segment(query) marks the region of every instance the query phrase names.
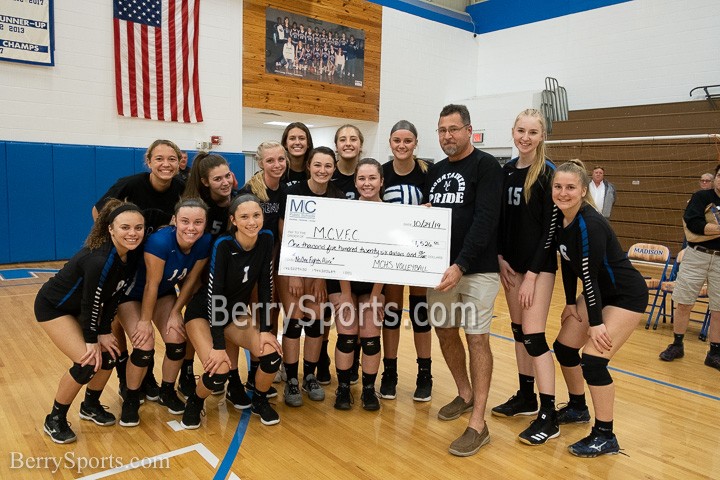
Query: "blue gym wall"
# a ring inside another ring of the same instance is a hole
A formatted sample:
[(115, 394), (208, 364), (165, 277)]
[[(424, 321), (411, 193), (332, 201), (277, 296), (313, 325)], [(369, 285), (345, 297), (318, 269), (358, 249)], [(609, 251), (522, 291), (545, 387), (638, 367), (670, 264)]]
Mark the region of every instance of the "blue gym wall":
[[(91, 210), (95, 203), (118, 178), (145, 171), (143, 159), (146, 148), (138, 148), (0, 141), (0, 264), (34, 261), (62, 260), (71, 257), (82, 245), (92, 224)], [(219, 153), (227, 159), (240, 185), (244, 184), (244, 155), (240, 153)], [(191, 161), (197, 152), (187, 151)]]

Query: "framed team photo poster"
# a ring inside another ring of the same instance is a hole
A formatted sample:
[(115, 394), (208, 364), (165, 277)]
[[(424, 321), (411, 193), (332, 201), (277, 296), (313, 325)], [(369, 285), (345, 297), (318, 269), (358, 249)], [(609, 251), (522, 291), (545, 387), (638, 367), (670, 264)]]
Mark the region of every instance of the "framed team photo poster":
[(265, 64), (267, 73), (311, 80), (332, 84), (362, 88), (364, 80), (365, 31), (273, 8), (267, 7), (266, 12)]

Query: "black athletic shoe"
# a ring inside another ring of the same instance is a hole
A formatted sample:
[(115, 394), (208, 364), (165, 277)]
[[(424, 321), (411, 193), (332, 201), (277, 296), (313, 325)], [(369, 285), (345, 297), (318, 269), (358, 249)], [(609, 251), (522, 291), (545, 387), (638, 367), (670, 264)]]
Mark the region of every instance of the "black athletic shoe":
[(154, 401), (159, 401), (160, 388), (154, 376), (153, 372), (149, 372), (145, 376), (142, 382), (140, 389), (144, 395), (147, 400)]
[(528, 428), (519, 434), (520, 441), (529, 445), (541, 445), (545, 443), (550, 439), (555, 438), (559, 436), (559, 427), (555, 410), (549, 411), (540, 411), (537, 418), (533, 420)]
[(60, 444), (73, 443), (76, 439), (76, 435), (72, 430), (66, 418), (62, 418), (58, 416), (53, 417), (47, 414), (43, 427), (44, 432), (49, 435), (53, 442)]
[[(125, 401), (127, 396), (127, 392), (128, 390), (126, 385), (124, 384), (120, 384), (119, 386), (118, 393), (122, 400)], [(141, 405), (145, 402), (144, 397), (141, 397), (139, 401), (140, 405)]]
[(716, 354), (708, 353), (704, 362), (705, 365), (716, 369), (720, 370), (720, 355)]
[(139, 425), (140, 421), (139, 414), (139, 409), (140, 405), (139, 401), (128, 398), (123, 402), (119, 424), (125, 427), (133, 427)]
[(201, 423), (201, 418), (204, 414), (203, 405), (204, 407), (204, 399), (199, 398), (196, 394), (192, 394), (187, 399), (187, 401), (181, 422), (181, 426), (186, 429), (197, 429)]
[(189, 375), (185, 373), (181, 373), (179, 377), (178, 392), (186, 398), (195, 393), (197, 384), (196, 382), (197, 378), (195, 375)]
[(353, 400), (349, 384), (339, 384), (336, 390), (336, 399), (334, 404), (334, 408), (340, 410), (349, 410), (352, 408)]
[(588, 407), (580, 408), (575, 408), (568, 404), (564, 405), (557, 412), (558, 424), (577, 424), (588, 423), (591, 418)]
[(362, 405), (363, 409), (370, 411), (376, 411), (380, 409), (380, 403), (377, 394), (375, 390), (374, 385), (364, 385), (362, 391), (361, 397)]
[(108, 426), (116, 424), (116, 417), (111, 413), (107, 411), (108, 407), (103, 405), (89, 405), (82, 401), (80, 408), (79, 417), (84, 420), (89, 420), (100, 426)]
[[(273, 398), (278, 396), (278, 392), (276, 388), (272, 386), (270, 386), (268, 391), (266, 395), (267, 398)], [(249, 380), (245, 383), (245, 386), (246, 390), (250, 391), (255, 392), (255, 388), (254, 383)]]
[(507, 417), (511, 417), (521, 415), (533, 415), (537, 414), (539, 410), (536, 395), (529, 399), (522, 397), (519, 391), (515, 395), (511, 396), (506, 402), (491, 409), (492, 415)]
[(381, 398), (386, 399), (396, 399), (396, 390), (398, 379), (397, 370), (387, 369), (383, 371), (381, 379), (380, 390), (379, 390)]
[(615, 435), (613, 434), (610, 438), (598, 433), (593, 430), (590, 435), (575, 443), (568, 447), (569, 450), (574, 456), (591, 458), (607, 454), (616, 454), (620, 452), (619, 444)]
[(260, 416), (261, 423), (268, 426), (277, 424), (281, 421), (278, 414), (269, 403), (267, 398), (260, 395), (254, 395), (252, 401), (252, 408), (251, 412), (256, 415)]
[(174, 388), (171, 389), (161, 390), (158, 403), (161, 405), (166, 406), (169, 413), (173, 414), (178, 415), (183, 413), (185, 409), (185, 405), (179, 398)]
[(243, 410), (251, 407), (252, 403), (250, 398), (247, 394), (241, 382), (237, 387), (230, 387), (227, 389), (226, 398), (229, 403), (232, 404), (235, 409), (239, 410)]
[(413, 400), (419, 402), (429, 402), (432, 397), (432, 389), (433, 383), (431, 373), (424, 371), (418, 374), (416, 382), (416, 389), (413, 395)]
[(659, 357), (661, 360), (669, 362), (675, 360), (675, 359), (684, 357), (684, 345), (680, 345), (670, 344), (664, 351), (659, 354)]

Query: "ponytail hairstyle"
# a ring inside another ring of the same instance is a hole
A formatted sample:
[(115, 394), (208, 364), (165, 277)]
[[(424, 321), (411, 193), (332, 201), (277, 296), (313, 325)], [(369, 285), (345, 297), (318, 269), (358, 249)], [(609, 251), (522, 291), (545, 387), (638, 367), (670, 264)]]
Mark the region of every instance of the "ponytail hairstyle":
[(210, 170), (221, 165), (229, 165), (225, 158), (217, 154), (205, 152), (200, 152), (194, 158), (182, 198), (199, 198), (208, 203), (212, 202), (211, 193), (209, 187), (204, 185), (202, 181), (203, 179), (207, 180)]
[(157, 139), (150, 145), (146, 151), (145, 156), (145, 162), (148, 166), (152, 157), (152, 153), (155, 148), (160, 145), (164, 145), (168, 146), (174, 150), (178, 160), (178, 166), (180, 160), (182, 156), (182, 152), (178, 146), (173, 142), (169, 140), (161, 139)]
[(266, 141), (259, 145), (256, 152), (256, 158), (260, 170), (251, 177), (245, 185), (249, 186), (253, 194), (263, 202), (269, 202), (269, 196), (267, 192), (267, 185), (264, 178), (264, 171), (261, 167), (266, 151), (279, 148), (282, 149), (287, 160), (288, 154), (286, 148), (281, 143), (270, 141)]
[(537, 119), (540, 125), (542, 137), (536, 149), (535, 156), (527, 174), (524, 184), (524, 198), (527, 205), (530, 200), (532, 192), (532, 187), (540, 176), (543, 174), (546, 168), (545, 162), (546, 154), (546, 147), (545, 142), (547, 134), (547, 123), (543, 114), (538, 109), (526, 109), (519, 113), (512, 128), (514, 129), (521, 117), (528, 117)]
[[(229, 210), (229, 215), (234, 217), (237, 209), (241, 204), (248, 202), (254, 202), (258, 204), (263, 215), (263, 221), (264, 219), (264, 212), (262, 209), (262, 203), (260, 199), (255, 195), (246, 193), (239, 195), (233, 199), (230, 205)], [(237, 231), (237, 226), (232, 223), (233, 222), (228, 222), (228, 232), (233, 236)]]
[(187, 207), (188, 208), (200, 208), (205, 212), (207, 220), (207, 215), (209, 208), (207, 204), (200, 198), (196, 197), (184, 197), (178, 202), (177, 202), (174, 208), (174, 215), (176, 218), (181, 208)]
[(334, 138), (334, 143), (337, 149), (337, 144), (340, 132), (344, 129), (349, 128), (355, 130), (355, 131), (360, 141), (361, 152), (364, 142), (364, 137), (362, 133), (358, 127), (354, 125), (350, 124), (344, 124), (337, 129)]
[(92, 250), (99, 248), (111, 239), (109, 228), (117, 216), (122, 213), (128, 211), (133, 211), (143, 215), (139, 208), (133, 203), (123, 201), (117, 199), (109, 198), (98, 214), (97, 218), (91, 229), (89, 234), (85, 241), (84, 246)]
[[(393, 133), (399, 130), (406, 130), (411, 132), (415, 138), (417, 145), (417, 139), (418, 135), (417, 130), (413, 123), (406, 120), (400, 120), (392, 127), (390, 132), (391, 138)], [(423, 173), (426, 173), (428, 169), (428, 165), (426, 161), (420, 160), (414, 155), (413, 156), (414, 160), (418, 165)]]
[(562, 172), (569, 173), (576, 175), (580, 181), (582, 188), (586, 189), (586, 194), (582, 201), (586, 204), (588, 204), (597, 210), (595, 203), (589, 189), (591, 178), (582, 162), (578, 159), (571, 159), (556, 168), (555, 175)]

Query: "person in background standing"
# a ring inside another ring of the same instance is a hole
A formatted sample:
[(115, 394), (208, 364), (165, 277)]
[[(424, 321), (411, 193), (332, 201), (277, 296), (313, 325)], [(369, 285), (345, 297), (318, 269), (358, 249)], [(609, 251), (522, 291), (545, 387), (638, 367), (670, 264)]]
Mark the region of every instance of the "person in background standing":
[(611, 214), (612, 208), (616, 200), (616, 191), (613, 184), (604, 179), (604, 167), (600, 166), (595, 166), (592, 172), (592, 180), (590, 183), (589, 191), (595, 203), (597, 209), (605, 218), (609, 219)]

